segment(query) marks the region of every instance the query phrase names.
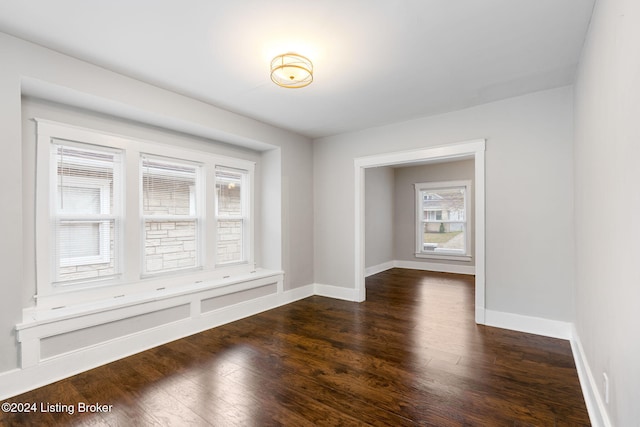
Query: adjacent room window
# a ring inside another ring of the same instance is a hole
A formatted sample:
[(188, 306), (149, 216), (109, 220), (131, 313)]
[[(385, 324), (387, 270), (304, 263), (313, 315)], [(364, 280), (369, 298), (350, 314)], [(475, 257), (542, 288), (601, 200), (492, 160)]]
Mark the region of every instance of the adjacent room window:
[[(67, 303), (118, 297), (134, 292), (162, 289), (166, 286), (178, 286), (230, 274), (247, 273), (255, 269), (253, 250), (253, 184), (254, 162), (181, 147), (131, 139), (44, 120), (37, 120), (36, 227), (36, 265), (37, 303), (46, 306), (63, 306)], [(185, 276), (174, 281), (173, 276)]]
[(453, 182), (420, 183), (415, 184), (416, 198), (416, 257), (447, 258), (465, 260), (470, 259), (470, 233), (468, 220), (470, 203), (469, 201), (470, 181), (457, 181)]
[(120, 272), (119, 248), (122, 196), (120, 192), (122, 153), (117, 150), (54, 139), (50, 146), (52, 170), (51, 168), (52, 197), (50, 206), (51, 210), (52, 243), (51, 260), (53, 282), (57, 285), (64, 285), (82, 281), (90, 281), (111, 279)]
[(200, 207), (201, 165), (172, 159), (166, 159), (145, 155), (141, 160), (142, 198), (142, 216), (144, 232), (144, 253), (143, 274), (153, 274), (199, 267), (201, 258), (200, 249)]

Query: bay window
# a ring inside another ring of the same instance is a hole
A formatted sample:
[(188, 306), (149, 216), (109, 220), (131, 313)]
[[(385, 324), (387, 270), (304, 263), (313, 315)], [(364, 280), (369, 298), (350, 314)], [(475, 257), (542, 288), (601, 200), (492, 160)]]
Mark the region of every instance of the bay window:
[(253, 162), (206, 152), (128, 138), (43, 120), (37, 120), (36, 222), (36, 300), (38, 306), (51, 307), (72, 303), (118, 297), (134, 292), (140, 292), (202, 281), (255, 270), (253, 250)]

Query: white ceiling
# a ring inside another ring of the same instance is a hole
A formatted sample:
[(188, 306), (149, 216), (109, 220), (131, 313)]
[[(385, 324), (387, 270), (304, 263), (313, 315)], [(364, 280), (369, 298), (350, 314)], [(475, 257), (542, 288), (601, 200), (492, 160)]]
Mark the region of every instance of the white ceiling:
[[(101, 66), (247, 116), (315, 138), (448, 111), (572, 83), (593, 6), (594, 0), (257, 0), (110, 0), (0, 0), (0, 30)], [(314, 82), (304, 89), (285, 89), (275, 86), (269, 78), (269, 62), (274, 55), (292, 50), (313, 59), (315, 69)]]

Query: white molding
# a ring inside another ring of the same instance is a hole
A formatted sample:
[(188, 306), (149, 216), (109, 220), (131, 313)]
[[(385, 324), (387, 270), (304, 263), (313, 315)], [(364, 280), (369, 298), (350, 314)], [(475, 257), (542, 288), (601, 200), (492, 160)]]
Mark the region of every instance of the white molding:
[(416, 150), (407, 150), (396, 152), (385, 153), (362, 157), (354, 159), (356, 167), (373, 167), (415, 163), (418, 159), (430, 160), (438, 160), (460, 158), (468, 157), (479, 151), (484, 151), (485, 147), (485, 139), (478, 139), (461, 142), (428, 147)]
[(393, 268), (412, 269), (417, 270), (470, 275), (475, 275), (475, 267), (469, 265), (447, 264), (416, 261), (395, 260), (368, 267), (365, 270), (365, 277), (366, 277), (386, 271)]
[(566, 322), (505, 312), (495, 311), (486, 309), (485, 312), (485, 325), (495, 327), (534, 334), (561, 339), (570, 340), (572, 335), (570, 322)]
[(408, 269), (449, 273), (468, 275), (475, 275), (475, 266), (465, 265), (426, 262), (399, 260), (394, 260), (394, 267)]
[(359, 302), (357, 289), (353, 288), (349, 288), (337, 286), (322, 284), (314, 283), (314, 294), (320, 296), (349, 301)]
[[(278, 305), (278, 306), (287, 304), (303, 299), (316, 295), (315, 292), (314, 284), (309, 284), (307, 285), (288, 290), (283, 292), (283, 303)], [(269, 308), (261, 311), (266, 311), (272, 308)]]
[(585, 354), (580, 338), (574, 325), (572, 325), (572, 334), (571, 345), (577, 371), (583, 394), (591, 423), (595, 427), (612, 427), (613, 425), (609, 418), (606, 406), (598, 390), (596, 381)]
[(368, 267), (365, 268), (365, 277), (368, 277), (372, 275), (377, 274), (395, 267), (395, 261), (391, 260), (393, 261), (388, 261), (380, 264)]
[(27, 368), (11, 370), (0, 374), (0, 401), (79, 373), (178, 339), (268, 310), (314, 295), (315, 285), (307, 285), (291, 290), (272, 294), (230, 305), (223, 308), (158, 326), (47, 359)]
[(427, 252), (419, 253), (414, 253), (414, 256), (417, 258), (439, 260), (444, 260), (462, 262), (471, 262), (473, 258), (469, 255), (456, 255), (448, 254), (444, 252), (434, 252), (432, 253), (425, 253)]

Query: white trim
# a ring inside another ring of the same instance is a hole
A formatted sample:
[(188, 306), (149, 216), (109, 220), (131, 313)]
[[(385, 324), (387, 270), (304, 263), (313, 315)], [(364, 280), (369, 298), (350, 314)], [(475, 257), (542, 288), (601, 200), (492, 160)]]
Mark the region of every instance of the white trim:
[(362, 157), (354, 159), (354, 186), (355, 190), (354, 205), (354, 238), (355, 290), (358, 301), (364, 301), (366, 297), (365, 280), (365, 270), (364, 243), (365, 231), (364, 227), (365, 219), (364, 199), (365, 185), (365, 176), (364, 172), (366, 168), (404, 164), (409, 164), (417, 162), (426, 163), (433, 161), (451, 160), (467, 158), (474, 158), (475, 183), (474, 187), (475, 195), (475, 289), (476, 323), (485, 324), (485, 201), (485, 159), (484, 155), (486, 142), (483, 138), (459, 143), (425, 148), (417, 150), (394, 152)]
[(485, 309), (486, 322), (485, 325), (495, 327), (517, 331), (567, 340), (571, 340), (571, 323), (560, 321), (505, 312), (496, 311)]
[(577, 371), (586, 405), (591, 423), (595, 427), (612, 427), (613, 425), (609, 418), (606, 406), (598, 390), (597, 384), (585, 354), (580, 338), (574, 325), (572, 325), (572, 334), (571, 345)]
[(459, 274), (468, 275), (475, 275), (475, 267), (471, 265), (448, 264), (399, 260), (390, 261), (365, 268), (365, 278), (388, 270), (394, 268), (410, 269), (417, 270)]
[(358, 299), (358, 294), (356, 289), (330, 285), (314, 283), (314, 295), (349, 301), (360, 302)]
[(469, 275), (475, 275), (476, 270), (474, 266), (470, 265), (448, 264), (441, 263), (423, 262), (416, 261), (394, 260), (394, 267), (399, 268), (429, 271)]
[(365, 268), (365, 277), (368, 277), (372, 275), (377, 274), (395, 267), (395, 261), (392, 260), (387, 262)]
[(472, 262), (472, 255), (462, 255), (464, 254), (456, 255), (455, 253), (451, 254), (447, 254), (445, 250), (441, 248), (440, 252), (436, 252), (432, 254), (427, 252), (421, 253), (416, 253), (413, 255), (417, 258), (427, 259), (444, 260), (466, 262)]
[(29, 367), (0, 373), (0, 401), (79, 373), (146, 350), (168, 342), (275, 308), (314, 295), (314, 285), (308, 285), (283, 292), (281, 278), (278, 283), (278, 292), (276, 293), (245, 301), (206, 313), (196, 313), (190, 317), (118, 338), (109, 341), (51, 358)]

